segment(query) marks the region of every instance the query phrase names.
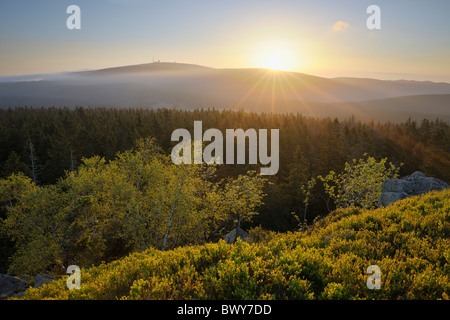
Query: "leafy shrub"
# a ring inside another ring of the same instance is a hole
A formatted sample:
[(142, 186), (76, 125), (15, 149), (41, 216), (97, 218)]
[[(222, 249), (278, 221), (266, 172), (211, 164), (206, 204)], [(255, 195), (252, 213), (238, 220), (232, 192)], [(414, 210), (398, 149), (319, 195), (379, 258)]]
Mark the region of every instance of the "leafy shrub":
[[(271, 237), (260, 243), (246, 243), (239, 240), (233, 245), (228, 245), (223, 241), (201, 245), (181, 247), (165, 252), (154, 249), (132, 254), (114, 262), (82, 270), (81, 289), (69, 291), (65, 286), (65, 278), (38, 289), (28, 289), (24, 299), (447, 299), (450, 291), (450, 253), (450, 189), (403, 200), (388, 207), (368, 210), (358, 209), (341, 209), (319, 221), (305, 232), (292, 232)], [(381, 270), (381, 290), (369, 290), (365, 284), (369, 276), (366, 272), (369, 265), (378, 265)]]
[(99, 156), (84, 159), (77, 171), (70, 172), (54, 185), (38, 186), (22, 174), (12, 175), (7, 179), (0, 179), (0, 204), (5, 208), (6, 218), (0, 217), (0, 230), (14, 241), (17, 250), (12, 257), (8, 274), (64, 273), (65, 266), (74, 264), (86, 268), (105, 260), (109, 262), (125, 256), (132, 252), (141, 251), (150, 247), (165, 250), (181, 246), (217, 241), (228, 231), (233, 228), (235, 219), (248, 221), (256, 214), (255, 210), (262, 204), (263, 190), (266, 180), (252, 170), (235, 178), (217, 181), (215, 167), (199, 165), (175, 165), (158, 148), (150, 138), (137, 141), (135, 149), (116, 154), (115, 159), (108, 162)]

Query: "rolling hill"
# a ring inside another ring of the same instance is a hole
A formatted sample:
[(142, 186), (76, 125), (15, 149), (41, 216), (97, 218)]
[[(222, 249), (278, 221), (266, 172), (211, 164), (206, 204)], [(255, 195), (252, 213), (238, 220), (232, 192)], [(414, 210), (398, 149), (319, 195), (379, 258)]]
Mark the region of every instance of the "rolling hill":
[(421, 81), (391, 81), (356, 78), (326, 78), (293, 72), (274, 71), (265, 69), (217, 69), (191, 64), (157, 62), (146, 64), (50, 75), (40, 75), (0, 79), (0, 108), (20, 106), (38, 107), (61, 106), (73, 107), (77, 106), (138, 107), (153, 108), (164, 107), (190, 109), (199, 108), (242, 109), (252, 111), (275, 112), (298, 112), (309, 115), (319, 116), (348, 117), (353, 115), (361, 119), (403, 121), (410, 117), (415, 119), (439, 117), (448, 121), (450, 117), (450, 84)]

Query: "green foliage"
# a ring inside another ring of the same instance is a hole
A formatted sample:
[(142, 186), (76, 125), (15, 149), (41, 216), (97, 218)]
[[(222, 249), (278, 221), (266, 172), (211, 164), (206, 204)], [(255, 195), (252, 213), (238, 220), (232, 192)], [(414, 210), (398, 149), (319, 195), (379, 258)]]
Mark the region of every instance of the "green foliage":
[(304, 215), (303, 220), (302, 229), (304, 232), (306, 225), (306, 216), (309, 203), (312, 196), (312, 190), (314, 187), (316, 183), (316, 179), (315, 178), (311, 178), (306, 184), (307, 185), (301, 185), (301, 190), (303, 193), (305, 197), (304, 201)]
[(13, 175), (4, 180), (0, 180), (0, 198), (5, 205), (6, 215), (2, 222), (2, 230), (15, 242), (17, 250), (11, 258), (10, 274), (35, 274), (39, 272), (50, 272), (63, 273), (65, 266), (72, 264), (86, 267), (122, 257), (130, 252), (144, 250), (151, 247), (165, 250), (188, 244), (198, 244), (218, 239), (231, 229), (236, 219), (250, 220), (262, 202), (265, 179), (253, 172), (230, 179), (214, 182), (216, 168), (203, 165), (174, 165), (149, 138), (138, 141), (134, 150), (118, 153), (114, 160), (108, 161), (98, 156), (83, 159), (79, 169), (68, 173), (54, 185), (38, 186), (22, 175)]
[[(404, 163), (399, 174), (403, 176), (418, 170), (430, 176), (450, 182), (450, 127), (447, 122), (440, 120), (418, 122), (409, 120), (404, 123), (363, 123), (350, 119), (313, 118), (297, 114), (257, 113), (252, 112), (206, 109), (201, 110), (112, 108), (19, 108), (0, 110), (0, 178), (7, 178), (11, 173), (20, 171), (31, 176), (30, 139), (34, 146), (36, 165), (40, 171), (39, 180), (41, 185), (53, 184), (65, 176), (65, 171), (77, 169), (84, 159), (97, 155), (108, 161), (113, 160), (117, 153), (131, 149), (138, 138), (152, 137), (165, 154), (169, 154), (175, 143), (170, 141), (171, 133), (177, 128), (186, 128), (192, 132), (194, 120), (202, 120), (205, 128), (216, 128), (224, 132), (228, 128), (280, 129), (280, 167), (276, 177), (268, 177), (271, 183), (263, 189), (267, 196), (251, 226), (261, 225), (265, 228), (277, 231), (291, 231), (297, 228), (298, 222), (291, 213), (295, 211), (301, 221), (305, 211), (304, 195), (300, 192), (300, 186), (305, 185), (310, 177), (325, 176), (331, 171), (341, 172), (346, 162), (362, 158), (365, 152), (379, 159), (386, 158), (397, 166)], [(316, 186), (307, 206), (307, 217), (308, 223), (330, 211), (322, 199), (327, 197), (323, 189)], [(217, 168), (217, 177), (234, 179), (250, 170), (260, 171), (258, 165), (226, 165)]]
[[(318, 221), (304, 232), (293, 232), (263, 237), (264, 232), (257, 228), (253, 234), (260, 234), (261, 242), (246, 243), (239, 240), (232, 246), (222, 241), (201, 245), (180, 247), (164, 252), (155, 249), (133, 254), (113, 262), (81, 271), (81, 290), (68, 290), (65, 286), (66, 277), (37, 289), (28, 289), (24, 299), (447, 299), (450, 291), (450, 189), (403, 200), (385, 208), (373, 209), (352, 208), (340, 209)], [(381, 273), (381, 290), (371, 290), (365, 285), (369, 275), (365, 273), (369, 265), (379, 265)]]
[(31, 175), (30, 169), (22, 162), (20, 157), (15, 151), (11, 151), (4, 163), (0, 172), (0, 176), (5, 177), (7, 177), (14, 173), (16, 174), (21, 173), (27, 173)]
[[(374, 158), (363, 154), (367, 158), (358, 160), (353, 159), (351, 163), (346, 162), (344, 172), (338, 173), (331, 171), (325, 177), (320, 175), (316, 178), (322, 182), (327, 196), (327, 207), (329, 207), (329, 201), (331, 199), (337, 209), (355, 206), (367, 209), (376, 207), (381, 193), (381, 186), (384, 181), (389, 178), (397, 178), (400, 168), (391, 163), (387, 164), (387, 157), (378, 161)], [(306, 189), (310, 190), (315, 181), (313, 178), (308, 182), (308, 186)], [(310, 194), (307, 194), (306, 201), (306, 202)]]

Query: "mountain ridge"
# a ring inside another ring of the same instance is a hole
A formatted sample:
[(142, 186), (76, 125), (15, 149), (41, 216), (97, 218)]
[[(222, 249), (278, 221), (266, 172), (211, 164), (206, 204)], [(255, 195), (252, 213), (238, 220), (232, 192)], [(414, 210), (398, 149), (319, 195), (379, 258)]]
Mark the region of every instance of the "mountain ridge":
[[(446, 110), (450, 100), (445, 96), (450, 94), (450, 84), (441, 82), (398, 80), (386, 80), (344, 77), (336, 78), (326, 78), (297, 72), (277, 71), (260, 68), (212, 68), (194, 64), (166, 62), (151, 63), (46, 75), (40, 75), (39, 81), (32, 81), (32, 76), (25, 77), (25, 82), (16, 77), (14, 82), (0, 82), (0, 108), (20, 106), (40, 107), (44, 106), (71, 107), (82, 106), (131, 107), (158, 108), (162, 107), (190, 109), (199, 108), (245, 109), (251, 111), (276, 112), (308, 112), (312, 115), (349, 117), (351, 109), (356, 113), (364, 113), (366, 118), (385, 119), (388, 112), (401, 113), (399, 120), (405, 120), (412, 114), (422, 117), (450, 116)], [(423, 96), (417, 100), (402, 98), (408, 96)], [(397, 101), (387, 100), (385, 105), (379, 103), (384, 99), (397, 99)], [(383, 111), (383, 118), (376, 114)], [(346, 104), (350, 108), (344, 113)]]
[(183, 71), (188, 70), (231, 71), (238, 71), (255, 70), (267, 72), (271, 72), (281, 74), (294, 74), (304, 77), (320, 79), (326, 79), (341, 82), (366, 81), (364, 80), (380, 82), (403, 83), (422, 83), (450, 85), (450, 83), (441, 81), (421, 80), (409, 80), (405, 79), (385, 80), (376, 78), (360, 77), (349, 77), (345, 76), (333, 77), (326, 77), (294, 71), (275, 70), (267, 68), (257, 67), (252, 67), (238, 68), (234, 67), (226, 68), (220, 68), (210, 67), (198, 64), (175, 62), (151, 62), (132, 65), (124, 65), (97, 69), (76, 71), (69, 71), (53, 73), (46, 73), (30, 74), (6, 76), (0, 76), (0, 83), (9, 82), (25, 81), (26, 80), (32, 81), (37, 78), (42, 79), (52, 78), (52, 76), (71, 75), (85, 75), (100, 74), (115, 73), (119, 74), (134, 73), (142, 73), (154, 71)]

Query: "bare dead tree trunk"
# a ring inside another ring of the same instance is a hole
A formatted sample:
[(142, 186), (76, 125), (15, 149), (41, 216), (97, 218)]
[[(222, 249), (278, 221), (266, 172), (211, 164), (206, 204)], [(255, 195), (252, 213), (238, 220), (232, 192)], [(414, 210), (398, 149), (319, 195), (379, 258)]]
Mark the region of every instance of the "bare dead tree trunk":
[(165, 234), (163, 241), (162, 251), (165, 251), (166, 243), (167, 245), (167, 240), (170, 230), (172, 226), (172, 218), (175, 211), (173, 207), (170, 212), (169, 220), (168, 223), (168, 227)]
[(71, 166), (70, 171), (73, 172), (75, 171), (75, 165), (73, 157), (73, 151), (71, 148), (70, 152)]
[(305, 231), (306, 219), (307, 210), (308, 204), (306, 204), (304, 210), (304, 215), (303, 220), (302, 229), (303, 233)]
[(179, 199), (184, 182), (185, 176), (183, 176), (180, 183), (180, 186), (175, 197), (175, 199), (171, 208), (168, 223), (168, 227), (165, 234), (163, 241), (162, 251), (165, 251), (165, 248), (167, 244), (167, 240), (172, 226), (172, 219), (175, 212), (175, 208), (179, 200)]
[(29, 159), (30, 157), (31, 163), (31, 170), (32, 176), (32, 180), (36, 185), (38, 182), (38, 177), (39, 171), (37, 165), (37, 159), (35, 155), (34, 154), (34, 147), (31, 141), (31, 138), (29, 138), (30, 154)]

